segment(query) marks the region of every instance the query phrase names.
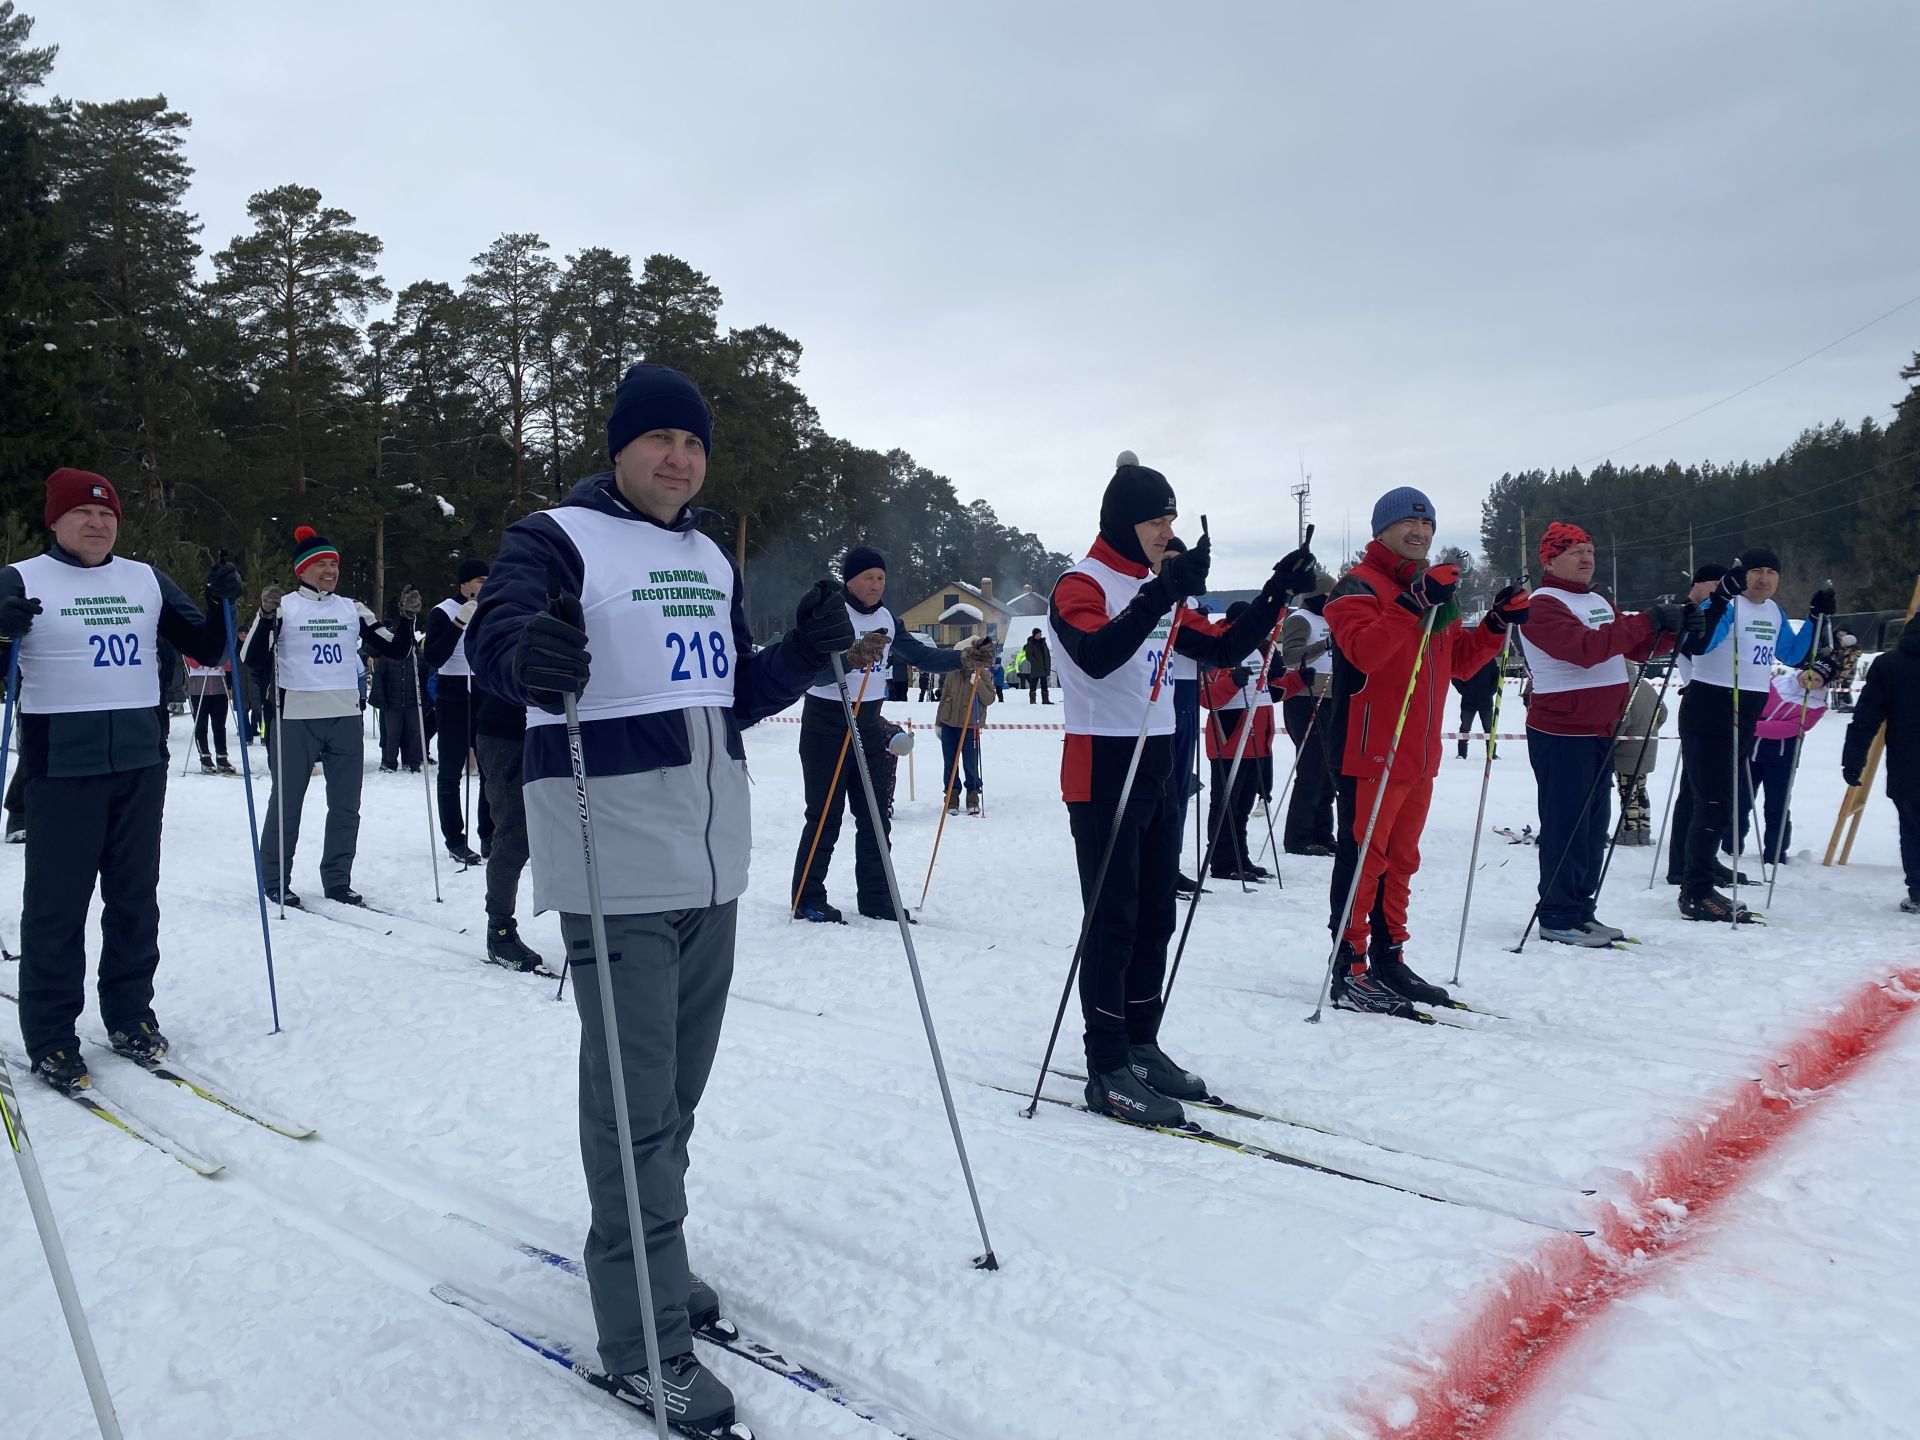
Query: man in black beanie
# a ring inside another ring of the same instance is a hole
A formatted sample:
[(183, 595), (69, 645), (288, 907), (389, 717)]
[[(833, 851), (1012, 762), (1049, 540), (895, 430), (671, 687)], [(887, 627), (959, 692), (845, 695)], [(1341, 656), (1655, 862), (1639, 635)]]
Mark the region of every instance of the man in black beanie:
[[(1124, 451), (1102, 499), (1098, 537), (1084, 558), (1060, 577), (1050, 595), (1049, 625), (1064, 704), (1062, 783), (1088, 920), (1080, 977), (1091, 1109), (1118, 1119), (1158, 1125), (1181, 1123), (1180, 1100), (1205, 1096), (1205, 1082), (1173, 1062), (1158, 1045), (1167, 943), (1174, 929), (1176, 876), (1181, 842), (1178, 791), (1172, 776), (1176, 723), (1173, 687), (1156, 683), (1166, 648), (1207, 664), (1230, 669), (1270, 634), (1287, 596), (1313, 588), (1316, 564), (1304, 547), (1285, 558), (1246, 612), (1215, 635), (1183, 624), (1172, 630), (1172, 612), (1185, 598), (1205, 593), (1211, 546), (1204, 534), (1185, 554), (1167, 556), (1178, 504), (1166, 477)], [(1111, 859), (1096, 895), (1093, 884), (1112, 837)]]
[[(995, 645), (990, 635), (980, 636), (961, 649), (935, 648), (904, 631), (884, 604), (886, 561), (881, 551), (855, 544), (841, 560), (842, 592), (857, 641), (847, 657), (848, 694), (855, 698), (859, 738), (874, 774), (883, 773), (888, 757), (882, 710), (886, 674), (894, 658), (905, 659), (926, 675), (953, 672), (967, 659), (990, 666)], [(826, 880), (850, 792), (859, 786), (856, 766), (843, 758), (849, 730), (836, 681), (830, 667), (816, 675), (803, 704), (799, 742), (805, 797), (805, 816), (793, 867), (792, 914), (815, 923), (845, 923), (842, 913), (827, 901)], [(889, 922), (896, 919), (886, 884), (881, 847), (891, 836), (875, 833), (864, 799), (852, 801), (856, 830), (856, 897), (860, 915)]]
[(473, 747), (473, 718), (475, 706), (471, 684), (472, 670), (465, 653), (464, 633), (490, 568), (484, 559), (470, 558), (460, 562), (454, 594), (439, 602), (428, 618), (423, 650), (426, 666), (439, 672), (434, 708), (440, 742), (437, 795), (440, 824), (448, 854), (461, 865), (470, 867), (483, 862), (494, 829), (484, 783), (479, 802), (478, 832), (482, 850), (477, 855), (468, 844), (463, 790), (469, 752)]

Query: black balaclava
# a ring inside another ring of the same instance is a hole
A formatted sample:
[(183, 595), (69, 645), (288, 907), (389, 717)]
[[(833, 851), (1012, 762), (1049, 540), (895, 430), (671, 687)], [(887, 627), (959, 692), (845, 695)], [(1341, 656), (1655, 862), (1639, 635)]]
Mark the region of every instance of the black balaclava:
[(1102, 539), (1123, 558), (1142, 566), (1149, 564), (1133, 527), (1140, 523), (1177, 514), (1176, 497), (1165, 475), (1132, 461), (1131, 452), (1123, 452), (1123, 462), (1117, 468), (1104, 493), (1101, 506), (1099, 532)]

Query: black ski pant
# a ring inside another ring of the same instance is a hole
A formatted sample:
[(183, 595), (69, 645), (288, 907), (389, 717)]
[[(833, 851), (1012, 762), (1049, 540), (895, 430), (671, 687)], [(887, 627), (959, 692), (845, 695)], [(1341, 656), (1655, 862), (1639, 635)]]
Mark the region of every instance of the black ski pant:
[(9, 831), (25, 827), (26, 822), (26, 807), (27, 773), (24, 754), (6, 787), (4, 801), (0, 802), (6, 813), (6, 827)]
[(1895, 805), (1898, 817), (1900, 851), (1906, 885), (1911, 898), (1920, 900), (1920, 781), (1897, 786), (1889, 776), (1888, 792)]
[(1731, 849), (1736, 815), (1735, 786), (1736, 755), (1743, 796), (1750, 798), (1751, 779), (1743, 759), (1750, 752), (1759, 704), (1748, 706), (1752, 719), (1743, 716), (1737, 740), (1732, 729), (1682, 730), (1680, 738), (1684, 771), (1683, 796), (1687, 811), (1684, 828), (1678, 802), (1674, 821), (1675, 845), (1669, 861), (1669, 878), (1677, 877), (1684, 890), (1698, 892), (1715, 886), (1723, 842)]
[(424, 760), (418, 713), (412, 704), (381, 707), (381, 768), (391, 770), (403, 763), (410, 768), (417, 768)]
[(1030, 675), (1028, 690), (1030, 704), (1037, 702), (1050, 705), (1050, 673)]
[(1459, 715), (1457, 753), (1458, 758), (1465, 758), (1469, 752), (1468, 734), (1477, 728), (1486, 732), (1487, 738), (1483, 743), (1488, 750), (1494, 749), (1492, 699), (1477, 700), (1462, 696)]
[[(691, 1272), (682, 1228), (688, 1211), (685, 1183), (694, 1118), (717, 1052), (734, 960), (737, 901), (708, 908), (604, 917), (637, 1191), (652, 1293), (649, 1298), (663, 1359), (692, 1350), (688, 1311)], [(582, 1029), (578, 1073), (579, 1138), (592, 1218), (584, 1253), (602, 1365), (609, 1373), (632, 1373), (646, 1369), (645, 1318), (636, 1280), (595, 953), (589, 916), (563, 912), (560, 921), (568, 958), (576, 972), (573, 992)]]
[(1743, 802), (1740, 817), (1740, 842), (1743, 850), (1749, 833), (1755, 800), (1759, 800), (1763, 818), (1762, 841), (1760, 851), (1763, 863), (1773, 863), (1788, 852), (1792, 837), (1790, 817), (1787, 810), (1789, 787), (1799, 740), (1793, 737), (1757, 740), (1749, 753), (1748, 770), (1752, 788), (1742, 795)]
[(1178, 803), (1167, 790), (1143, 794), (1137, 787), (1118, 819), (1111, 860), (1097, 899), (1092, 889), (1110, 834), (1114, 833), (1116, 798), (1067, 802), (1084, 907), (1092, 905), (1078, 984), (1090, 1075), (1125, 1066), (1130, 1045), (1153, 1042), (1159, 1031), (1168, 942), (1175, 927), (1175, 886), (1181, 843)]
[[(436, 785), (439, 818), (443, 838), (448, 847), (465, 847), (467, 840), (465, 800), (467, 756), (473, 741), (472, 727), (474, 707), (467, 678), (440, 674), (434, 706), (438, 733), (441, 737)], [(484, 780), (480, 788), (477, 833), (483, 844), (489, 842), (494, 830)]]
[(1611, 827), (1613, 738), (1559, 735), (1528, 727), (1528, 754), (1536, 779), (1540, 826), (1537, 850), (1539, 870), (1539, 924), (1543, 929), (1574, 930), (1595, 919), (1596, 893)]
[[(890, 842), (890, 835), (876, 834), (859, 778), (856, 760), (849, 752), (842, 763), (842, 745), (848, 733), (841, 701), (809, 696), (804, 701), (799, 747), (805, 799), (805, 818), (795, 857), (790, 897), (798, 893), (800, 906), (826, 903), (826, 881), (846, 806), (852, 805), (856, 834), (856, 895), (860, 907), (886, 909), (890, 903), (881, 846)], [(886, 735), (877, 703), (870, 702), (859, 711), (859, 737), (873, 773), (879, 776), (886, 749)]]
[(490, 927), (497, 928), (514, 920), (519, 882), (528, 860), (529, 846), (522, 784), (525, 742), (518, 738), (480, 734), (474, 739), (482, 783), (494, 825), (486, 866), (486, 911)]
[(1174, 679), (1173, 686), (1175, 717), (1173, 772), (1172, 781), (1177, 791), (1180, 829), (1184, 835), (1190, 802), (1199, 785), (1196, 769), (1199, 734), (1199, 704), (1197, 679)]
[(100, 1019), (110, 1033), (144, 1020), (152, 1022), (153, 979), (159, 959), (157, 886), (167, 763), (160, 763), (132, 771), (85, 777), (34, 776), (28, 782), (28, 806), (35, 818), (26, 841), (23, 909), (21, 918), (20, 1023), (30, 1065), (56, 1050), (78, 1048), (75, 1026), (85, 1004), (86, 921), (97, 878), (104, 903), (97, 982)]
[(1212, 788), (1208, 817), (1208, 839), (1214, 846), (1211, 858), (1211, 875), (1216, 878), (1231, 878), (1250, 869), (1250, 856), (1247, 847), (1247, 829), (1256, 790), (1253, 760), (1243, 757), (1237, 775), (1228, 783), (1232, 762), (1230, 758), (1210, 760)]
[(1285, 700), (1282, 707), (1282, 721), (1296, 749), (1295, 773), (1282, 835), (1284, 849), (1295, 854), (1314, 844), (1332, 849), (1335, 844), (1333, 759), (1328, 747), (1328, 727), (1316, 720), (1316, 698), (1305, 694)]
[(218, 692), (196, 697), (194, 702), (197, 707), (194, 736), (199, 755), (203, 762), (210, 762), (213, 756), (209, 749), (209, 740), (223, 761), (227, 755), (225, 727), (229, 716), (229, 700), (226, 693)]

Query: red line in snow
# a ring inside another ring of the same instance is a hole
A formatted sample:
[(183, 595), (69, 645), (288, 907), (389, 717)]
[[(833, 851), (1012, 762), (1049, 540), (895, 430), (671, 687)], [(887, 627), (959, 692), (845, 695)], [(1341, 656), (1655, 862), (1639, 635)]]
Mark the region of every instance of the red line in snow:
[[(1920, 1007), (1920, 970), (1908, 969), (1863, 986), (1827, 1019), (1786, 1046), (1773, 1061), (1782, 1074), (1781, 1090), (1748, 1083), (1725, 1096), (1648, 1160), (1632, 1193), (1610, 1207), (1593, 1241), (1560, 1236), (1484, 1288), (1483, 1297), (1446, 1349), (1426, 1362), (1409, 1362), (1415, 1373), (1381, 1385), (1361, 1410), (1382, 1440), (1493, 1440), (1530, 1389), (1591, 1321), (1607, 1307), (1647, 1284), (1710, 1209), (1743, 1184), (1755, 1161), (1795, 1130), (1812, 1109), (1804, 1101), (1840, 1083)], [(1415, 1408), (1410, 1421), (1396, 1425), (1411, 1398)], [(1385, 1388), (1395, 1392), (1390, 1403), (1377, 1398)], [(1673, 1204), (1686, 1207), (1676, 1220)]]

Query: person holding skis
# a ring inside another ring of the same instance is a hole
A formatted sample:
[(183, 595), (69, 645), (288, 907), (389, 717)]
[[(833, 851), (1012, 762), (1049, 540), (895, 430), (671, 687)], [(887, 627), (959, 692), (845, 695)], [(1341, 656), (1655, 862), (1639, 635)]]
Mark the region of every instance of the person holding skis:
[(1811, 597), (1808, 620), (1795, 629), (1774, 597), (1780, 581), (1779, 559), (1770, 546), (1750, 544), (1719, 582), (1705, 610), (1693, 616), (1681, 650), (1693, 658), (1691, 677), (1680, 703), (1679, 726), (1689, 803), (1688, 828), (1681, 833), (1676, 815), (1674, 846), (1680, 854), (1680, 913), (1689, 920), (1740, 924), (1751, 917), (1715, 887), (1735, 877), (1718, 859), (1723, 842), (1731, 849), (1741, 801), (1735, 792), (1737, 768), (1743, 790), (1751, 785), (1745, 763), (1772, 681), (1775, 662), (1797, 667), (1810, 658), (1819, 618), (1834, 613), (1835, 592), (1825, 587)]
[[(1436, 524), (1433, 503), (1414, 487), (1400, 487), (1380, 497), (1372, 512), (1373, 537), (1357, 563), (1334, 588), (1324, 610), (1334, 643), (1333, 713), (1323, 718), (1340, 744), (1336, 854), (1330, 884), (1330, 928), (1337, 938), (1331, 993), (1335, 1006), (1416, 1019), (1411, 1002), (1448, 1004), (1448, 992), (1423, 980), (1404, 960), (1411, 879), (1420, 863), (1419, 843), (1441, 757), (1445, 701), (1452, 675), (1477, 671), (1501, 646), (1508, 627), (1528, 620), (1528, 594), (1516, 584), (1502, 588), (1480, 627), (1464, 629), (1454, 597), (1461, 576), (1456, 566), (1428, 564)], [(1359, 848), (1377, 803), (1378, 813), (1364, 857)]]
[[(845, 923), (842, 913), (827, 901), (826, 881), (847, 804), (853, 808), (856, 833), (856, 897), (860, 915), (893, 923), (895, 918), (881, 857), (881, 846), (890, 843), (890, 833), (875, 835), (867, 807), (850, 797), (859, 785), (856, 765), (842, 759), (849, 731), (834, 675), (823, 667), (808, 689), (801, 716), (799, 747), (805, 797), (805, 816), (795, 855), (791, 892), (797, 917), (818, 923)], [(931, 646), (902, 628), (884, 604), (887, 560), (878, 550), (858, 544), (847, 551), (841, 563), (843, 602), (858, 640), (849, 660), (848, 691), (860, 698), (856, 714), (859, 741), (876, 769), (885, 753), (881, 679), (889, 669), (889, 655), (903, 656), (926, 677), (958, 670), (965, 661), (982, 667), (990, 662), (995, 647), (991, 636), (979, 636), (957, 650)]]
[(493, 831), (487, 788), (482, 780), (477, 827), (482, 852), (474, 853), (468, 842), (463, 792), (469, 753), (474, 747), (476, 699), (471, 692), (471, 667), (464, 650), (464, 634), (489, 571), (486, 560), (468, 557), (458, 565), (455, 594), (438, 602), (429, 616), (422, 651), (426, 667), (439, 671), (434, 700), (437, 734), (442, 737), (436, 787), (440, 825), (447, 852), (459, 864), (470, 867), (483, 863)]
[(241, 659), (259, 675), (268, 703), (269, 736), (267, 750), (274, 781), (261, 829), (261, 865), (268, 901), (297, 909), (302, 903), (290, 885), (306, 791), (316, 762), (324, 772), (327, 810), (320, 874), (326, 899), (361, 907), (366, 900), (350, 886), (359, 830), (365, 729), (360, 717), (359, 647), (378, 657), (410, 656), (421, 596), (410, 586), (402, 590), (398, 623), (380, 622), (368, 608), (338, 593), (341, 564), (338, 548), (308, 525), (294, 531), (292, 555), (298, 586), (291, 594), (276, 584), (266, 586)]
[(228, 645), (226, 606), (245, 591), (238, 569), (222, 557), (209, 569), (204, 585), (205, 615), (170, 578), (144, 563), (114, 555), (123, 510), (115, 487), (102, 475), (64, 466), (48, 476), (43, 516), (52, 540), (45, 552), (0, 569), (0, 651), (20, 668), (17, 698), (21, 773), (34, 822), (26, 835), (18, 1015), (32, 1073), (59, 1092), (76, 1095), (90, 1084), (75, 1028), (85, 1004), (85, 924), (96, 883), (104, 901), (97, 983), (100, 1016), (115, 1051), (139, 1063), (157, 1064), (169, 1050), (152, 1005), (159, 958), (157, 885), (168, 756), (156, 649), (163, 638), (201, 666), (219, 666)]
[(1331, 633), (1324, 617), (1327, 594), (1317, 593), (1306, 597), (1286, 618), (1281, 629), (1280, 646), (1285, 675), (1299, 684), (1298, 693), (1288, 693), (1282, 704), (1282, 721), (1296, 749), (1295, 774), (1283, 829), (1283, 848), (1290, 854), (1329, 857), (1335, 854), (1334, 805), (1334, 758), (1327, 740), (1331, 727), (1322, 723), (1324, 702), (1332, 685)]
[[(1061, 776), (1087, 919), (1079, 981), (1088, 1068), (1087, 1104), (1097, 1112), (1150, 1124), (1178, 1124), (1184, 1117), (1178, 1101), (1206, 1095), (1205, 1082), (1173, 1062), (1158, 1045), (1167, 944), (1175, 925), (1174, 888), (1181, 844), (1177, 793), (1171, 781), (1175, 720), (1171, 686), (1154, 687), (1176, 606), (1206, 590), (1211, 548), (1205, 535), (1182, 555), (1165, 556), (1178, 505), (1166, 477), (1124, 451), (1102, 497), (1097, 538), (1084, 558), (1060, 577), (1051, 591), (1049, 618), (1053, 657), (1062, 685), (1066, 733)], [(1183, 623), (1171, 633), (1173, 652), (1229, 669), (1271, 633), (1287, 596), (1313, 587), (1314, 559), (1303, 547), (1282, 560), (1249, 610), (1215, 637)], [(1097, 894), (1093, 886), (1111, 838), (1111, 859)]]
[[(629, 368), (618, 386), (605, 435), (613, 469), (583, 479), (559, 505), (509, 526), (465, 638), (481, 690), (526, 707), (525, 788), (536, 909), (558, 909), (568, 957), (574, 968), (596, 964), (588, 889), (588, 859), (599, 876), (622, 1053), (608, 1056), (598, 980), (584, 977), (572, 988), (580, 1023), (579, 1134), (593, 1220), (584, 1251), (603, 1367), (636, 1404), (653, 1405), (645, 1338), (649, 1313), (657, 1330), (667, 1405), (677, 1424), (715, 1430), (733, 1422), (734, 1396), (694, 1355), (692, 1333), (718, 1315), (718, 1298), (690, 1272), (684, 1234), (689, 1136), (717, 1049), (734, 961), (736, 914), (751, 855), (750, 785), (740, 730), (790, 705), (855, 634), (839, 587), (822, 580), (799, 601), (795, 628), (777, 643), (756, 650), (746, 616), (742, 581), (727, 552), (701, 532), (694, 504), (706, 479), (713, 422), (703, 396), (681, 371), (644, 362)], [(609, 1062), (622, 1065), (652, 1296), (637, 1293)], [(593, 856), (585, 852), (563, 697), (576, 695), (593, 818)]]
[(1904, 913), (1920, 915), (1920, 623), (1909, 617), (1894, 649), (1881, 653), (1865, 673), (1844, 740), (1841, 769), (1849, 789), (1861, 785), (1873, 737), (1885, 727), (1886, 790), (1897, 811), (1900, 851), (1908, 897), (1899, 906)]
[(1612, 770), (1617, 740), (1633, 691), (1628, 663), (1671, 651), (1685, 620), (1680, 606), (1659, 603), (1643, 614), (1618, 614), (1609, 599), (1591, 589), (1597, 550), (1588, 532), (1569, 521), (1550, 523), (1537, 548), (1543, 578), (1534, 591), (1520, 641), (1532, 678), (1532, 698), (1527, 710), (1528, 754), (1537, 783), (1540, 934), (1545, 941), (1601, 949), (1625, 938), (1625, 932), (1600, 922), (1596, 917), (1597, 889), (1611, 828)]

